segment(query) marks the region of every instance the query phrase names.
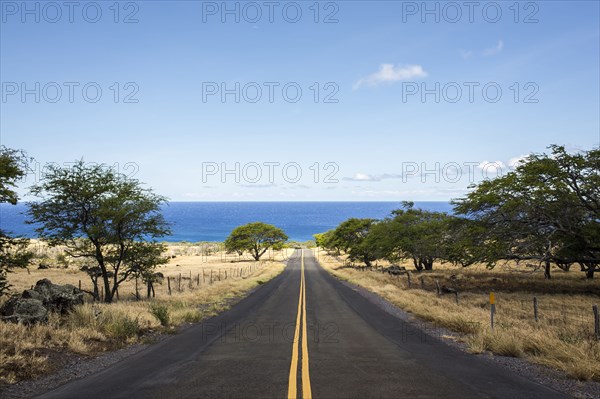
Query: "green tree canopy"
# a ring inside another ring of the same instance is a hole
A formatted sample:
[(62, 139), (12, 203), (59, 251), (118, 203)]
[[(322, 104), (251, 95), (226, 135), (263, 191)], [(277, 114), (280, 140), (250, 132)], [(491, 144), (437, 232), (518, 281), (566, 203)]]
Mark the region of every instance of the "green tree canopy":
[(167, 200), (143, 187), (141, 183), (117, 173), (104, 165), (86, 165), (82, 160), (69, 167), (51, 166), (42, 182), (32, 187), (31, 192), (41, 201), (29, 203), (30, 222), (40, 224), (37, 233), (51, 245), (64, 245), (68, 254), (74, 257), (93, 259), (101, 270), (106, 302), (112, 302), (120, 284), (134, 272), (135, 256), (149, 245), (159, 245), (155, 239), (171, 233), (169, 227), (160, 211), (160, 206)]
[(247, 250), (257, 262), (263, 254), (270, 248), (277, 249), (281, 248), (288, 238), (284, 231), (272, 225), (260, 222), (256, 222), (236, 227), (230, 234), (224, 243), (225, 247), (228, 252), (236, 252), (240, 255)]
[[(4, 146), (0, 146), (0, 203), (5, 203), (16, 205), (18, 200), (18, 195), (15, 190), (17, 183), (26, 173), (28, 162), (28, 157), (23, 151), (11, 149)], [(0, 229), (0, 296), (4, 295), (10, 287), (7, 278), (7, 274), (10, 268), (27, 266), (33, 254), (28, 251), (29, 240), (11, 236), (11, 233)]]
[(382, 258), (394, 262), (403, 259), (412, 259), (416, 271), (431, 270), (435, 261), (445, 256), (445, 246), (448, 239), (449, 228), (452, 217), (444, 213), (427, 211), (413, 208), (414, 204), (410, 202), (404, 202), (403, 208), (393, 211), (391, 217), (374, 225), (366, 240), (367, 244), (372, 250), (377, 258)]
[(334, 230), (328, 234), (326, 245), (330, 248), (341, 250), (348, 254), (348, 258), (352, 261), (359, 261), (364, 263), (367, 267), (371, 266), (373, 261), (377, 259), (372, 247), (365, 241), (372, 227), (378, 221), (368, 218), (360, 219), (356, 218), (352, 218), (343, 222)]
[(336, 229), (333, 229), (323, 233), (319, 233), (314, 235), (316, 246), (320, 247), (328, 251), (332, 252), (336, 255), (339, 255), (341, 250), (339, 241), (337, 242), (334, 234)]
[(473, 220), (481, 226), (471, 240), (472, 245), (480, 245), (479, 258), (490, 266), (501, 260), (535, 260), (546, 265), (546, 277), (550, 279), (550, 264), (554, 263), (561, 266), (579, 263), (590, 279), (600, 263), (600, 150), (596, 149), (575, 154), (568, 153), (563, 146), (551, 146), (551, 154), (531, 154), (513, 171), (499, 178), (482, 182), (463, 198), (454, 201), (455, 212)]

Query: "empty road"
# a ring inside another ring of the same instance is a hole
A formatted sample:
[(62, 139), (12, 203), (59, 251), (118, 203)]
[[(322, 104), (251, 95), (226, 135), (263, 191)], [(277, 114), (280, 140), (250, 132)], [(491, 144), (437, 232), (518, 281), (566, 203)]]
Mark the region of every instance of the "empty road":
[(194, 326), (100, 372), (72, 382), (41, 396), (45, 398), (161, 398), (284, 398), (288, 397), (341, 398), (534, 398), (547, 399), (568, 397), (475, 356), (464, 353), (424, 334), (418, 328), (391, 315), (330, 275), (320, 267), (310, 250), (296, 250), (283, 273), (259, 288), (228, 311)]

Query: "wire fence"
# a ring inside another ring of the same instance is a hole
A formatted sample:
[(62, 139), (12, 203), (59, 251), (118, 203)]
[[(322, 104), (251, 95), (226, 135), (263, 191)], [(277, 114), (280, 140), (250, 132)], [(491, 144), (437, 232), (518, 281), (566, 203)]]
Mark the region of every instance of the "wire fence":
[[(441, 299), (466, 308), (470, 306), (490, 310), (490, 328), (499, 327), (511, 327), (515, 320), (527, 322), (533, 326), (550, 327), (562, 333), (561, 339), (565, 342), (583, 340), (600, 340), (600, 319), (598, 305), (592, 301), (598, 298), (594, 295), (586, 296), (586, 302), (568, 305), (559, 303), (552, 293), (547, 293), (538, 295), (525, 292), (505, 292), (499, 291), (483, 292), (478, 288), (462, 291), (443, 280), (433, 277), (425, 273), (415, 273), (403, 267), (392, 265), (386, 267), (378, 265), (370, 267), (357, 264), (340, 255), (333, 254), (317, 249), (314, 253), (318, 260), (332, 261), (341, 267), (369, 273), (382, 273), (388, 277), (387, 282), (409, 290), (419, 290), (434, 293)], [(568, 292), (560, 292), (560, 300), (574, 303), (575, 299), (570, 297)]]

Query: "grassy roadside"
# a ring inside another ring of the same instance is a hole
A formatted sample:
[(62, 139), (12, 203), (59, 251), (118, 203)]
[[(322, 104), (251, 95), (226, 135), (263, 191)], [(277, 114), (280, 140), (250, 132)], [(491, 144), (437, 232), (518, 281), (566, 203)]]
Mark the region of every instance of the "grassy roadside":
[[(39, 376), (53, 371), (68, 358), (75, 356), (93, 356), (139, 342), (149, 343), (156, 333), (174, 333), (182, 324), (199, 322), (229, 308), (233, 299), (243, 297), (256, 287), (280, 274), (285, 266), (286, 253), (275, 254), (271, 260), (256, 262), (244, 261), (236, 262), (226, 258), (223, 254), (216, 253), (206, 257), (182, 254), (172, 259), (172, 263), (159, 269), (167, 276), (172, 276), (172, 294), (169, 296), (166, 282), (156, 287), (156, 298), (135, 300), (133, 283), (125, 284), (121, 290), (121, 300), (112, 304), (86, 302), (67, 316), (50, 315), (49, 323), (32, 326), (0, 322), (0, 386)], [(78, 285), (80, 279), (84, 285), (91, 285), (87, 276), (74, 267), (56, 269), (19, 271), (9, 276), (16, 292), (32, 285), (41, 278), (49, 278), (53, 283)], [(192, 278), (185, 280), (179, 287), (175, 282), (177, 277), (191, 274)], [(194, 277), (202, 274), (199, 285)], [(214, 276), (211, 284), (209, 270)], [(144, 287), (139, 289), (145, 294)]]
[[(459, 334), (459, 340), (465, 343), (471, 353), (491, 352), (498, 355), (518, 357), (562, 371), (574, 379), (600, 381), (600, 341), (594, 338), (592, 304), (600, 304), (600, 281), (586, 281), (580, 272), (555, 272), (552, 281), (544, 280), (540, 272), (524, 272), (515, 268), (491, 271), (481, 267), (464, 269), (436, 264), (435, 271), (419, 274), (411, 272), (412, 288), (408, 287), (407, 276), (393, 276), (375, 271), (362, 271), (343, 265), (343, 259), (329, 256), (320, 250), (317, 256), (322, 266), (334, 276), (363, 287), (379, 295), (395, 305), (421, 318)], [(496, 312), (494, 333), (490, 328), (490, 308), (488, 296), (491, 289), (496, 293)], [(454, 295), (437, 295), (436, 280), (442, 286), (459, 289), (459, 305)], [(535, 295), (539, 304), (539, 321), (534, 321), (532, 299)], [(423, 276), (424, 287), (422, 290), (419, 276)], [(413, 269), (407, 264), (407, 270)]]

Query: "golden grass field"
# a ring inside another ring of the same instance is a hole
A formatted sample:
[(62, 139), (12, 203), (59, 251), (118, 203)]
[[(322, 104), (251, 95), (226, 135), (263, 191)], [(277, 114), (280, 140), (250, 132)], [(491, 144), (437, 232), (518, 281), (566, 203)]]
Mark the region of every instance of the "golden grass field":
[[(466, 344), (469, 351), (474, 353), (491, 352), (498, 355), (519, 357), (563, 371), (573, 379), (600, 381), (600, 342), (594, 335), (594, 319), (592, 309), (593, 304), (600, 305), (600, 279), (588, 280), (575, 267), (568, 273), (555, 268), (551, 280), (544, 280), (542, 269), (535, 271), (529, 267), (509, 264), (489, 270), (482, 266), (475, 266), (467, 268), (436, 264), (431, 272), (416, 273), (410, 263), (403, 264), (411, 273), (411, 289), (406, 275), (392, 276), (376, 271), (361, 271), (348, 265), (343, 257), (334, 257), (319, 249), (315, 249), (315, 255), (326, 269), (335, 276), (368, 289), (415, 316), (458, 333), (458, 339)], [(494, 291), (496, 304), (495, 327), (491, 332), (489, 295), (490, 291)], [(453, 294), (437, 295), (436, 279), (441, 286), (458, 289), (459, 304)], [(538, 301), (538, 321), (534, 321), (533, 300), (534, 295)], [(425, 289), (420, 289), (422, 276)]]
[[(48, 324), (30, 326), (8, 323), (0, 323), (0, 386), (35, 377), (52, 371), (60, 365), (64, 357), (74, 354), (92, 356), (134, 343), (150, 341), (153, 334), (163, 332), (175, 332), (177, 327), (185, 323), (197, 322), (227, 309), (235, 298), (241, 297), (257, 286), (271, 279), (283, 271), (285, 259), (294, 251), (289, 249), (265, 254), (260, 262), (228, 255), (209, 244), (190, 244), (181, 243), (168, 245), (168, 255), (175, 255), (168, 264), (157, 269), (165, 275), (164, 283), (155, 285), (156, 298), (146, 299), (146, 287), (140, 283), (141, 301), (135, 298), (135, 285), (133, 281), (124, 282), (120, 289), (120, 300), (113, 304), (93, 303), (89, 294), (85, 304), (77, 307), (70, 315), (62, 317), (51, 315)], [(83, 289), (92, 290), (92, 284), (88, 276), (62, 257), (60, 248), (48, 248), (40, 242), (33, 242), (32, 246), (37, 254), (35, 265), (26, 270), (17, 270), (9, 274), (9, 281), (13, 286), (12, 291), (17, 293), (34, 285), (40, 279), (47, 278), (55, 284), (70, 284), (78, 286), (80, 281)], [(37, 269), (37, 263), (49, 264), (52, 268), (41, 270)], [(168, 291), (166, 279), (171, 276), (171, 296)]]

